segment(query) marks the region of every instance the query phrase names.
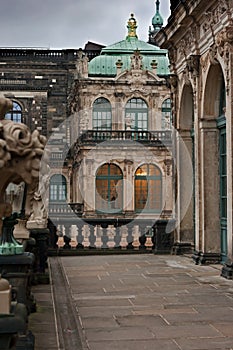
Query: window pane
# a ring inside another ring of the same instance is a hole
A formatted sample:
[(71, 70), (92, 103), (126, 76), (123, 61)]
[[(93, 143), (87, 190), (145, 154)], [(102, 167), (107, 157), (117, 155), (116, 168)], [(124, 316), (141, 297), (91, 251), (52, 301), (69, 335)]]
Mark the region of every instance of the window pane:
[(94, 102), (93, 107), (93, 129), (105, 130), (106, 129), (111, 130), (112, 120), (111, 105), (109, 101), (107, 99), (103, 98), (99, 98)]
[(50, 200), (53, 201), (65, 201), (67, 196), (66, 180), (65, 177), (59, 174), (55, 174), (57, 175), (53, 175), (50, 180), (50, 188), (49, 186), (50, 192)]
[(149, 164), (145, 164), (138, 168), (135, 174), (135, 210), (138, 211), (144, 210), (149, 211), (161, 211), (162, 191), (162, 179), (160, 170), (156, 166)]
[(121, 170), (118, 166), (111, 164), (105, 164), (99, 168), (97, 173), (96, 180), (96, 209), (106, 212), (110, 212), (122, 210), (123, 189), (122, 184), (122, 180), (123, 178)]
[(13, 103), (13, 109), (6, 114), (5, 117), (6, 120), (11, 120), (15, 122), (21, 123), (22, 121), (22, 112), (21, 107), (18, 103), (14, 102)]
[(171, 116), (171, 99), (167, 99), (163, 102), (162, 107), (162, 129), (170, 129), (171, 127), (171, 121), (172, 123)]
[(146, 103), (143, 99), (132, 98), (127, 102), (125, 110), (125, 119), (126, 129), (131, 128), (129, 129), (136, 130), (147, 130), (148, 126), (148, 108)]

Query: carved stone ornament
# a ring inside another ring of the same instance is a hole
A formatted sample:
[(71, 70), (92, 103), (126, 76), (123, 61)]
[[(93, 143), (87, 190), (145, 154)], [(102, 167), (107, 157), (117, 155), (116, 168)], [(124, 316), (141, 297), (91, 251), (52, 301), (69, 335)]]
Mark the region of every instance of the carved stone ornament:
[(225, 52), (225, 51), (230, 47), (228, 46), (233, 44), (233, 21), (231, 21), (230, 25), (224, 28), (216, 37), (216, 43), (218, 51), (221, 56), (224, 56)]
[[(1, 204), (6, 205), (4, 202), (4, 198), (5, 190), (9, 183), (13, 183), (18, 184), (23, 181), (34, 191), (38, 188), (38, 184), (40, 169), (40, 163), (42, 155), (43, 155), (46, 142), (46, 138), (40, 134), (36, 129), (32, 133), (26, 125), (21, 123), (16, 123), (10, 120), (4, 120), (5, 114), (9, 109), (11, 105), (11, 101), (4, 98), (0, 100), (0, 175), (1, 179), (0, 186), (0, 196)], [(0, 227), (2, 223), (2, 217), (6, 215), (6, 213), (1, 212), (2, 216), (0, 218)], [(46, 215), (40, 211), (40, 216)]]
[(76, 63), (76, 68), (78, 77), (87, 78), (88, 76), (88, 58), (85, 53), (81, 50), (79, 50), (78, 53), (78, 59)]
[(16, 123), (9, 120), (1, 120), (0, 125), (0, 169), (4, 168), (4, 172), (12, 173), (13, 174), (17, 174), (28, 184), (32, 183), (33, 179), (39, 177), (40, 160), (41, 156), (42, 156), (46, 141), (45, 137), (39, 134), (39, 133), (36, 129), (31, 133), (29, 129), (26, 125), (20, 123)]
[(185, 85), (191, 85), (191, 81), (190, 80), (188, 68), (186, 67), (183, 71), (183, 75), (182, 77)]
[(200, 56), (198, 55), (190, 55), (187, 59), (187, 68), (189, 72), (195, 76), (197, 76), (199, 75), (200, 63)]
[(223, 0), (219, 0), (218, 2), (218, 6), (214, 9), (210, 11), (206, 11), (204, 14), (205, 19), (204, 20), (202, 26), (204, 32), (205, 34), (208, 30), (213, 28), (213, 26), (221, 22), (221, 16), (228, 10), (229, 6), (229, 1)]
[(138, 50), (137, 49), (131, 57), (130, 56), (131, 62), (131, 69), (141, 70), (143, 67), (142, 63), (142, 59), (143, 59)]
[(217, 47), (215, 44), (211, 46), (209, 50), (209, 59), (211, 64), (215, 65), (219, 63), (217, 59)]

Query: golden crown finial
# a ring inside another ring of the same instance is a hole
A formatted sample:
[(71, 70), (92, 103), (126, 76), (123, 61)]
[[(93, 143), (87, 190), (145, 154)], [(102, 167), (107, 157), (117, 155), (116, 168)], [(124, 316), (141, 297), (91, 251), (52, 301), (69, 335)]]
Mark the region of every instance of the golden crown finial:
[(131, 17), (129, 18), (127, 27), (128, 29), (128, 36), (127, 36), (128, 38), (135, 37), (137, 38), (136, 30), (137, 28), (137, 23), (133, 13), (131, 13)]

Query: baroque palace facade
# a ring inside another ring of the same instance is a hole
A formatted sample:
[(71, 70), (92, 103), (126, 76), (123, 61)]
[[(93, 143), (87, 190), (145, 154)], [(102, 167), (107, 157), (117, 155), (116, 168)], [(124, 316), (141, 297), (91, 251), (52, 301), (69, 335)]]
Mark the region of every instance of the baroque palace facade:
[[(49, 171), (41, 182), (44, 202), (48, 210), (49, 216), (55, 224), (61, 226), (68, 245), (71, 232), (75, 225), (77, 245), (95, 247), (98, 240), (97, 233), (101, 232), (101, 246), (105, 248), (112, 246), (118, 247), (122, 245), (120, 231), (124, 226), (129, 231), (126, 239), (128, 246), (132, 248), (135, 239), (141, 237), (140, 241), (141, 247), (145, 245), (147, 235), (154, 237), (153, 233), (161, 231), (165, 234), (165, 244), (161, 243), (161, 250), (171, 248), (173, 238), (167, 225), (174, 222), (172, 125), (169, 83), (169, 66), (167, 51), (156, 46), (151, 39), (162, 26), (163, 22), (159, 12), (159, 1), (156, 1), (156, 13), (152, 20), (152, 29), (150, 28), (150, 44), (139, 40), (137, 36), (137, 22), (132, 13), (127, 23), (127, 34), (125, 39), (106, 47), (88, 42), (83, 50), (0, 49), (1, 78), (0, 83), (1, 95), (12, 99), (14, 104), (13, 110), (7, 114), (6, 118), (27, 124), (31, 130), (38, 129), (48, 140), (45, 160), (49, 162)], [(109, 227), (112, 239), (110, 244), (107, 231)], [(88, 243), (84, 240), (89, 237)]]
[(176, 180), (176, 217), (182, 215), (186, 186), (189, 180), (186, 168), (186, 163), (182, 153), (179, 149), (180, 137), (186, 143), (193, 165), (192, 181), (194, 190), (190, 207), (185, 213), (184, 217), (176, 231), (176, 239), (180, 244), (194, 240), (195, 248), (194, 258), (197, 263), (214, 262), (227, 262), (222, 270), (222, 275), (228, 278), (232, 278), (232, 163), (233, 156), (232, 151), (232, 110), (233, 92), (232, 88), (233, 66), (233, 0), (204, 0), (186, 1), (171, 0), (171, 15), (166, 26), (160, 30), (156, 37), (156, 41), (160, 47), (168, 50), (169, 54), (171, 74), (170, 78), (171, 86), (174, 127), (178, 130), (180, 136), (177, 140), (176, 147), (178, 170)]

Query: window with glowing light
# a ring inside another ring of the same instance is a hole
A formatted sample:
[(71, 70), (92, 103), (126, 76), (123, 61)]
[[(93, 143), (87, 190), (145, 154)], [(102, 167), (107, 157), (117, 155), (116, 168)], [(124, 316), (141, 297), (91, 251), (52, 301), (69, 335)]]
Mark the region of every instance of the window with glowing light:
[(160, 170), (157, 166), (150, 164), (144, 164), (137, 169), (135, 175), (135, 210), (139, 212), (143, 211), (150, 212), (160, 212), (162, 204), (162, 175)]
[(122, 184), (123, 176), (121, 169), (117, 166), (113, 164), (103, 164), (98, 170), (96, 176), (96, 210), (107, 213), (116, 213), (122, 211), (123, 195), (123, 188)]

